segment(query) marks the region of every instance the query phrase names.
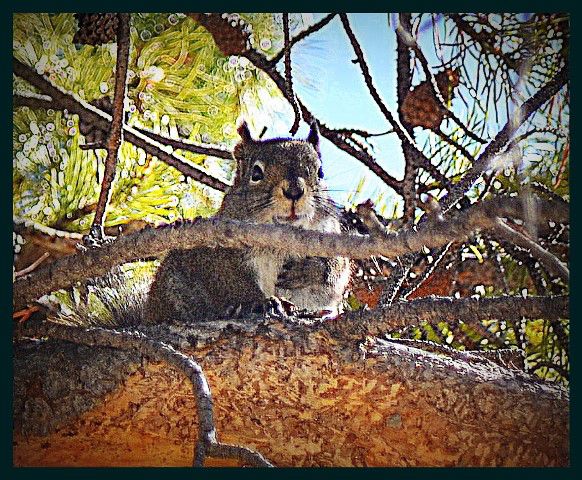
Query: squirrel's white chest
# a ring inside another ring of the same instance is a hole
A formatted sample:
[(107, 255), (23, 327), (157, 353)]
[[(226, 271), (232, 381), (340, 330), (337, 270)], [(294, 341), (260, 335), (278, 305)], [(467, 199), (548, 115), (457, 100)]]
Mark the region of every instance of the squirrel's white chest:
[(258, 285), (267, 298), (275, 295), (275, 285), (282, 266), (289, 258), (288, 256), (281, 252), (274, 251), (272, 252), (259, 252), (254, 251), (249, 257), (247, 262), (254, 271), (256, 275)]

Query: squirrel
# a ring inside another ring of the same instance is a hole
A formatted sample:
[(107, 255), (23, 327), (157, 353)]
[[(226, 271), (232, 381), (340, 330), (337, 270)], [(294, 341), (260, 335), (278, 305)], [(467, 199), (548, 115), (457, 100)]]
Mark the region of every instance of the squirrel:
[[(256, 247), (246, 250), (204, 247), (184, 250), (172, 250), (162, 261), (147, 296), (144, 317), (145, 323), (176, 322), (190, 322), (225, 315), (258, 312), (264, 312), (272, 297), (286, 300), (299, 310), (322, 312), (327, 316), (340, 313), (343, 295), (350, 278), (350, 264), (347, 258), (301, 257), (272, 248)], [(243, 122), (237, 130), (242, 140), (234, 147), (233, 156), (237, 163), (237, 172), (233, 186), (225, 195), (219, 213), (220, 217), (258, 223), (286, 224), (301, 228), (325, 232), (340, 232), (339, 210), (328, 196), (324, 181), (317, 123), (312, 123), (307, 140), (279, 138), (264, 140), (253, 140), (247, 124)]]

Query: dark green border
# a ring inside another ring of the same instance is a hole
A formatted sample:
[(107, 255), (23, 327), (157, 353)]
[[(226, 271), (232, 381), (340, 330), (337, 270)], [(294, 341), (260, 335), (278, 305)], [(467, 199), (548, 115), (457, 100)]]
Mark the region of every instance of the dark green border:
[[(2, 379), (4, 387), (0, 407), (3, 414), (1, 444), (1, 478), (73, 478), (78, 479), (101, 478), (113, 479), (118, 478), (255, 478), (262, 477), (291, 478), (418, 478), (422, 477), (441, 478), (457, 477), (462, 478), (545, 478), (550, 477), (573, 478), (580, 463), (577, 459), (578, 433), (578, 413), (571, 407), (571, 467), (555, 469), (533, 468), (500, 468), (492, 469), (470, 468), (422, 468), (400, 469), (391, 468), (351, 469), (332, 468), (326, 469), (217, 469), (193, 470), (185, 468), (105, 468), (101, 469), (45, 468), (12, 468), (11, 400), (12, 396), (11, 346), (12, 328), (10, 318), (6, 314), (1, 329), (4, 372)], [(267, 12), (280, 10), (283, 5), (272, 1), (235, 2), (231, 1), (205, 2), (166, 1), (162, 3), (105, 1), (87, 3), (67, 1), (52, 2), (31, 0), (17, 4), (5, 6), (4, 27), (0, 33), (6, 54), (5, 85), (3, 89), (4, 119), (11, 127), (11, 83), (10, 58), (13, 12), (76, 11), (117, 11), (122, 7), (124, 11), (260, 11)], [(539, 1), (481, 2), (476, 6), (473, 2), (444, 0), (436, 4), (434, 0), (417, 2), (341, 1), (315, 3), (304, 1), (285, 5), (287, 11), (336, 11), (369, 12), (390, 10), (401, 11), (479, 11), (483, 12), (506, 11), (550, 12), (567, 11), (572, 13), (571, 48), (580, 57), (577, 13), (574, 2)], [(573, 294), (571, 306), (571, 360), (572, 370), (571, 405), (575, 405), (578, 397), (577, 344), (580, 300)], [(571, 109), (574, 113), (571, 117), (571, 150), (573, 158), (578, 150), (577, 95), (578, 59), (571, 58)], [(3, 280), (2, 311), (11, 313), (12, 283), (10, 275), (12, 260), (11, 255), (6, 255)], [(571, 291), (577, 293), (580, 256), (574, 247), (571, 251)], [(3, 128), (5, 163), (11, 158), (11, 128)], [(10, 177), (4, 176), (0, 195), (6, 197), (2, 204), (9, 205), (11, 193)], [(576, 216), (572, 215), (571, 243), (575, 245), (579, 234)], [(579, 177), (577, 164), (575, 160), (571, 165), (571, 186)], [(9, 209), (0, 209), (1, 219), (6, 226), (11, 219)], [(9, 232), (1, 237), (5, 244), (1, 251), (10, 252)], [(573, 205), (578, 205), (578, 194), (574, 188), (570, 197)]]

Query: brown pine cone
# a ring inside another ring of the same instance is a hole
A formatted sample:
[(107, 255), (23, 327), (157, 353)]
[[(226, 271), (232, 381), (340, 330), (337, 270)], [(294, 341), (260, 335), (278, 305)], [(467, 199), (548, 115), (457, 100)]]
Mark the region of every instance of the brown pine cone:
[(74, 34), (73, 42), (80, 44), (99, 45), (114, 42), (116, 39), (116, 34), (119, 21), (118, 13), (77, 13), (74, 15), (78, 22), (78, 31)]
[[(429, 80), (425, 80), (409, 92), (402, 103), (401, 110), (404, 120), (412, 126), (421, 126), (428, 129), (435, 129), (439, 127), (446, 114), (446, 110), (440, 106), (432, 90)], [(459, 85), (459, 74), (457, 70), (447, 69), (435, 75), (435, 79), (440, 92), (446, 102), (452, 100), (454, 88)]]

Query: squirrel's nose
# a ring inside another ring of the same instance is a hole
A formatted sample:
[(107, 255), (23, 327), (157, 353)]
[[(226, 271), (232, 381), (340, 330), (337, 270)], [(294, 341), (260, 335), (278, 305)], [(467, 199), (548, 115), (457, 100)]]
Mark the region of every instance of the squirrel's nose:
[(302, 179), (298, 179), (298, 181), (294, 182), (289, 182), (283, 189), (283, 194), (286, 198), (290, 200), (295, 201), (299, 200), (303, 195), (305, 191), (303, 186), (304, 182), (300, 181)]

